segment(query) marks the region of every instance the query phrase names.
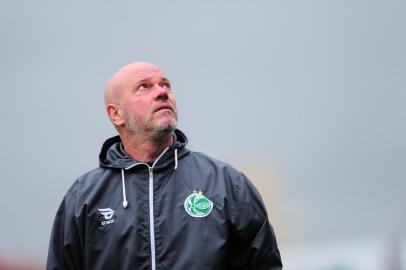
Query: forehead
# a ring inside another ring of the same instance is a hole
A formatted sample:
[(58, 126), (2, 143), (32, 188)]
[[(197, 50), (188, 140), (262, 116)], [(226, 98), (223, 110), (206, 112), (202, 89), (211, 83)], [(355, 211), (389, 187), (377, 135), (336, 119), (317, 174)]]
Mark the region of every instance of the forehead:
[(147, 67), (136, 69), (131, 73), (133, 80), (142, 80), (150, 78), (164, 78), (165, 76), (163, 72), (158, 68), (153, 66), (149, 66), (151, 67)]
[(161, 79), (165, 78), (165, 74), (157, 67), (153, 65), (147, 64), (149, 65), (135, 65), (129, 68), (124, 77), (126, 77), (124, 79), (131, 85), (133, 85), (141, 81), (155, 79)]
[(152, 64), (143, 62), (138, 62), (129, 64), (117, 71), (107, 83), (105, 90), (105, 100), (112, 100), (120, 96), (129, 89), (133, 89), (138, 83), (144, 80), (161, 80), (165, 78), (165, 75), (160, 68)]

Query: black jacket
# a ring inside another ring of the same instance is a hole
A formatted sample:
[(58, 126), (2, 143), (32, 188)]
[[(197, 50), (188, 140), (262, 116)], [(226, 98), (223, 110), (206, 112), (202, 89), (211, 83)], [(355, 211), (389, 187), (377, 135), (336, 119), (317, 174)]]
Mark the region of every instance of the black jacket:
[(127, 155), (118, 136), (111, 138), (104, 143), (100, 155), (100, 167), (85, 174), (76, 181), (66, 194), (56, 214), (51, 237), (47, 263), (47, 269), (111, 269), (216, 270), (239, 269), (272, 270), (283, 269), (274, 233), (259, 194), (253, 185), (244, 175), (225, 163), (208, 157), (203, 154), (189, 151), (185, 146), (188, 139), (177, 129), (174, 133), (175, 142), (152, 164), (138, 163)]

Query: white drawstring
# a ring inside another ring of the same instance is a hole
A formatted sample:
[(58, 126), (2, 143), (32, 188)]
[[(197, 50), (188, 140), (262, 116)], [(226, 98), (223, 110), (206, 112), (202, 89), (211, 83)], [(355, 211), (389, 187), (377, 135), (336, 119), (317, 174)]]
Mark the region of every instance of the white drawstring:
[(123, 198), (123, 208), (127, 208), (128, 204), (128, 202), (126, 198), (125, 182), (124, 169), (121, 169), (122, 175), (122, 182)]
[(177, 151), (179, 149), (175, 149), (175, 153), (174, 151), (175, 155), (175, 165), (174, 169), (176, 170), (178, 166), (178, 162)]
[[(126, 198), (125, 179), (125, 178), (124, 168), (121, 169), (122, 182), (123, 200), (123, 204), (122, 202), (123, 208), (127, 208), (128, 206), (128, 202)], [(175, 149), (174, 153), (175, 157), (175, 165), (174, 169), (176, 170), (178, 167), (178, 159), (177, 150), (179, 149)], [(159, 159), (168, 149), (167, 147), (155, 161), (152, 166), (153, 168), (155, 164)], [(135, 163), (130, 166), (126, 168), (125, 169), (129, 169), (140, 163)]]

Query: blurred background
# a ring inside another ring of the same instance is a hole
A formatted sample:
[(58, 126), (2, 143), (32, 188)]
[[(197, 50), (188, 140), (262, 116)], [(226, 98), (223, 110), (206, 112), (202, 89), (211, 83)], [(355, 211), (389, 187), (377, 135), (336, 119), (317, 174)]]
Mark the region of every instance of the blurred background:
[(103, 104), (103, 90), (105, 82), (120, 67), (130, 62), (142, 60), (154, 63), (163, 69), (172, 82), (180, 113), (179, 128), (189, 136), (190, 148), (229, 162), (249, 176), (262, 193), (278, 238), (285, 270), (406, 270), (406, 195), (406, 141), (406, 2), (401, 0), (352, 0), (186, 1), (56, 1), (0, 0), (0, 71), (2, 100), (0, 108), (1, 129), (0, 224), (0, 269), (44, 269), (53, 217), (66, 191), (77, 177), (98, 165), (98, 154), (103, 141), (116, 133), (105, 115)]

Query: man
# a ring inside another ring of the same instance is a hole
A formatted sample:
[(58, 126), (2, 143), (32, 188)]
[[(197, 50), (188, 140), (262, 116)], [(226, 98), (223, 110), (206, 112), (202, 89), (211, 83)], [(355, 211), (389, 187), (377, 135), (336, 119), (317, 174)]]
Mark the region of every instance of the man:
[(222, 162), (189, 150), (185, 147), (187, 143), (186, 136), (176, 128), (177, 118), (176, 102), (169, 81), (158, 67), (148, 63), (138, 62), (123, 67), (108, 81), (105, 91), (106, 112), (120, 135), (105, 141), (100, 154), (100, 167), (80, 177), (68, 191), (57, 213), (53, 227), (46, 269), (137, 269), (194, 270), (207, 269), (211, 270), (238, 269), (272, 270), (283, 269), (274, 233), (259, 194), (251, 183), (243, 174)]

